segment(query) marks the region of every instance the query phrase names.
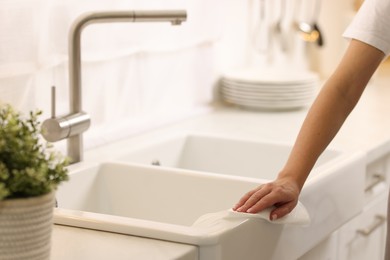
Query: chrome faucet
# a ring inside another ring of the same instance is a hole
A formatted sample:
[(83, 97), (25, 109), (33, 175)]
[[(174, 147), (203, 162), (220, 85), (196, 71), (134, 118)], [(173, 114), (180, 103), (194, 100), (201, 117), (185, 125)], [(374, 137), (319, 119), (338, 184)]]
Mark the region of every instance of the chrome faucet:
[(87, 13), (76, 19), (71, 28), (69, 34), (69, 84), (70, 110), (68, 115), (57, 117), (55, 115), (55, 88), (52, 89), (52, 113), (51, 118), (45, 120), (42, 125), (42, 133), (45, 139), (50, 142), (55, 142), (63, 139), (67, 139), (67, 153), (73, 163), (80, 162), (83, 158), (83, 150), (82, 133), (86, 131), (90, 125), (90, 116), (82, 110), (81, 67), (81, 35), (82, 31), (87, 25), (95, 23), (130, 22), (171, 22), (172, 25), (180, 25), (187, 17), (186, 11), (182, 10), (140, 11), (118, 11), (96, 12)]

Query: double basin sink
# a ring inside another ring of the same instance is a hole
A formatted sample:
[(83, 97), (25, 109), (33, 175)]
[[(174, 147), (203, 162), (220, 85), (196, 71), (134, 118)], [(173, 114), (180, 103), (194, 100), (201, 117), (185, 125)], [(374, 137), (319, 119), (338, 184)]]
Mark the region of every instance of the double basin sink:
[(235, 138), (196, 134), (186, 134), (167, 138), (132, 149), (123, 147), (113, 160), (96, 163), (86, 161), (70, 167), (70, 181), (60, 186), (57, 192), (58, 207), (54, 212), (54, 223), (59, 224), (164, 240), (194, 245), (198, 246), (200, 259), (260, 259), (296, 259), (315, 246), (343, 224), (361, 211), (363, 204), (365, 157), (363, 153), (344, 153), (330, 149), (325, 151), (311, 173), (300, 196), (300, 201), (308, 211), (311, 220), (310, 224), (305, 226), (270, 223), (261, 219), (244, 217), (232, 218), (226, 217), (229, 210), (243, 194), (261, 184), (274, 179), (286, 160), (291, 148), (291, 144), (281, 144)]

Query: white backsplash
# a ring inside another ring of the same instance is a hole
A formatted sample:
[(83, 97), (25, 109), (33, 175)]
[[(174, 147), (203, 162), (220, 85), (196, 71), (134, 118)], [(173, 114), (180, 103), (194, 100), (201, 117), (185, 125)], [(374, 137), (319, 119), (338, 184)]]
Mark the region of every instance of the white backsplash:
[(151, 1), (133, 0), (86, 0), (82, 1), (44, 0), (1, 0), (0, 9), (0, 101), (10, 103), (23, 112), (38, 108), (44, 111), (43, 119), (50, 116), (50, 89), (53, 84), (57, 87), (57, 114), (64, 114), (68, 112), (67, 38), (70, 24), (81, 13), (92, 10), (179, 9), (187, 10), (188, 20), (180, 26), (170, 26), (166, 24), (139, 23), (94, 25), (87, 28), (82, 36), (82, 77), (83, 109), (92, 116), (92, 128), (85, 133), (87, 147), (92, 147), (106, 141), (107, 137), (97, 139), (101, 136), (122, 137), (132, 133), (134, 129), (143, 129), (175, 120), (200, 112), (214, 100), (213, 90), (221, 72), (234, 67), (239, 67), (253, 63), (254, 54), (251, 47), (253, 24), (253, 11), (259, 0), (238, 1), (234, 0), (217, 0), (213, 1), (199, 0), (155, 0)]
[[(57, 91), (57, 114), (64, 114), (68, 112), (68, 94), (67, 41), (70, 24), (81, 13), (92, 10), (181, 9), (187, 10), (188, 20), (180, 26), (171, 26), (166, 23), (109, 24), (88, 26), (82, 36), (82, 72), (83, 80), (82, 91), (83, 109), (92, 116), (92, 128), (91, 135), (98, 130), (104, 135), (105, 130), (112, 133), (115, 126), (132, 125), (154, 125), (189, 115), (213, 101), (212, 89), (217, 77), (215, 62), (218, 46), (223, 46), (225, 32), (222, 29), (228, 20), (226, 14), (232, 8), (236, 14), (232, 20), (237, 26), (229, 33), (241, 32), (245, 25), (240, 18), (245, 17), (247, 4), (234, 1), (162, 0), (148, 1), (124, 0), (108, 1), (69, 1), (65, 3), (61, 0), (23, 0), (19, 1), (3, 0), (0, 6), (0, 96), (2, 102), (10, 103), (23, 112), (38, 108), (44, 111), (44, 118), (50, 116), (50, 87), (55, 84)], [(235, 42), (238, 48), (230, 49), (234, 55), (219, 52), (218, 59), (222, 59), (225, 66), (238, 56), (243, 56), (242, 39)], [(89, 132), (85, 134), (87, 140)]]

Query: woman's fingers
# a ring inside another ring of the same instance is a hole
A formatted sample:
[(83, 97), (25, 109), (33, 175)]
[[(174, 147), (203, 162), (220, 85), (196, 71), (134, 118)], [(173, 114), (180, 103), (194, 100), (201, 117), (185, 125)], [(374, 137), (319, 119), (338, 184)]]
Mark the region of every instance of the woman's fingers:
[(292, 211), (296, 205), (298, 200), (299, 191), (295, 185), (289, 185), (284, 182), (276, 182), (278, 181), (265, 184), (260, 186), (244, 195), (239, 201), (232, 209), (240, 212), (257, 213), (263, 210), (272, 206), (277, 207), (271, 212), (270, 219), (273, 220), (280, 218), (286, 215)]
[[(262, 201), (262, 203), (267, 203), (266, 199), (263, 198), (272, 190), (266, 187), (268, 185), (262, 185), (249, 192), (241, 198), (239, 202), (234, 208), (239, 212), (244, 212), (255, 213), (261, 210), (261, 205), (259, 210), (255, 212), (249, 211), (248, 210)], [(254, 208), (259, 208), (259, 206), (258, 206)]]
[(292, 201), (281, 205), (276, 206), (276, 207), (270, 214), (270, 218), (271, 220), (275, 220), (283, 217), (290, 213), (295, 207), (297, 204), (297, 202)]
[(248, 192), (239, 200), (239, 202), (231, 209), (236, 210), (237, 210), (243, 206), (246, 202), (252, 195), (255, 191), (256, 190), (252, 190)]

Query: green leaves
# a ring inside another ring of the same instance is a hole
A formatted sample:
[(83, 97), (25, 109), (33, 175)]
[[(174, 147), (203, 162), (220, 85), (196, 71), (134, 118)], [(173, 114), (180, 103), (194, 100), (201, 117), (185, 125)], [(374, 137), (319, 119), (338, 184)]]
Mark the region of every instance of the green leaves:
[(69, 164), (67, 158), (62, 158), (61, 155), (53, 151), (49, 151), (50, 148), (47, 143), (42, 143), (40, 136), (40, 123), (37, 118), (41, 115), (41, 111), (30, 112), (29, 117), (25, 118), (19, 113), (13, 110), (10, 105), (0, 105), (0, 200), (42, 195), (56, 189), (61, 182), (68, 180), (68, 172), (66, 166)]

